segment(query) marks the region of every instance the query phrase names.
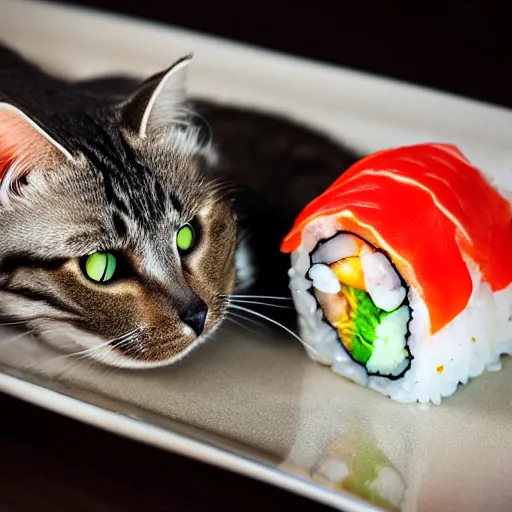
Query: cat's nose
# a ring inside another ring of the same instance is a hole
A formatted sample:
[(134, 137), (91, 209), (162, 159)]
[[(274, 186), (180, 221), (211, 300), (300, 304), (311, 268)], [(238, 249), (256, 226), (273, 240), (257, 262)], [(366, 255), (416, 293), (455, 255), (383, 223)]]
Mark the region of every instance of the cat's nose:
[(191, 327), (198, 337), (202, 333), (204, 326), (208, 310), (207, 305), (201, 299), (197, 299), (185, 312), (180, 315), (181, 320), (186, 324)]

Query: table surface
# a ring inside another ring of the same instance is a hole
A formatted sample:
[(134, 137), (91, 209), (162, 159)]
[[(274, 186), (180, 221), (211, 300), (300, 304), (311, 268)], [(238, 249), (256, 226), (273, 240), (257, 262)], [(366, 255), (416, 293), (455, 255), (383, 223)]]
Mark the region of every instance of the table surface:
[[(512, 108), (512, 77), (502, 71), (509, 66), (509, 34), (505, 16), (493, 11), (493, 2), (452, 2), (437, 13), (433, 7), (419, 9), (416, 3), (364, 1), (357, 2), (284, 0), (265, 2), (200, 1), (174, 2), (166, 9), (157, 1), (82, 0), (68, 3), (95, 6), (189, 28), (261, 46), (417, 83)], [(0, 512), (147, 511), (238, 511), (250, 504), (267, 511), (280, 510), (322, 511), (328, 508), (268, 485), (110, 434), (0, 394)]]

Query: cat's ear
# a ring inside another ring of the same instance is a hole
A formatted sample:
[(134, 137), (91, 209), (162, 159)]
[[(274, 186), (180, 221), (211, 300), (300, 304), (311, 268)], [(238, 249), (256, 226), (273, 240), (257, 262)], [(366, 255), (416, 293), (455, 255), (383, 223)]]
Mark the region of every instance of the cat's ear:
[(179, 124), (184, 122), (186, 118), (186, 112), (184, 105), (186, 98), (186, 85), (188, 68), (193, 56), (187, 55), (176, 62), (168, 69), (147, 79), (137, 90), (122, 106), (123, 122), (142, 138), (150, 136), (174, 124)]
[(34, 167), (39, 165), (49, 157), (58, 156), (67, 160), (73, 161), (72, 155), (37, 124), (18, 108), (8, 103), (0, 103), (0, 186), (2, 190), (9, 189), (16, 189), (16, 183), (30, 172)]

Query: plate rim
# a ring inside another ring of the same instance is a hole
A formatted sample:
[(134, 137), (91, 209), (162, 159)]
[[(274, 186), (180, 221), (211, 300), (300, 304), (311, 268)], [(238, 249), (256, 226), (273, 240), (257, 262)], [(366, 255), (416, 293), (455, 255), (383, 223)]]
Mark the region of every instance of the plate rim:
[(350, 493), (335, 491), (300, 476), (279, 468), (268, 465), (203, 441), (199, 441), (190, 436), (141, 420), (102, 407), (31, 382), (25, 379), (11, 375), (0, 368), (0, 391), (23, 401), (99, 429), (169, 452), (174, 453), (275, 486), (320, 503), (348, 512), (381, 512), (382, 509)]

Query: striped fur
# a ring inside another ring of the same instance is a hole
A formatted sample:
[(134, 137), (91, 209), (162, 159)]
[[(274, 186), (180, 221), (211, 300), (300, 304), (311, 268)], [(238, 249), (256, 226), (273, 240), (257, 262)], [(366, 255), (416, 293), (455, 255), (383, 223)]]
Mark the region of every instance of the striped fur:
[[(210, 150), (198, 128), (189, 121), (186, 110), (174, 101), (173, 90), (161, 90), (167, 97), (154, 101), (159, 115), (152, 123), (152, 111), (147, 113), (148, 125), (143, 137), (137, 127), (148, 103), (148, 96), (172, 70), (150, 78), (131, 93), (118, 97), (93, 93), (49, 76), (7, 49), (0, 49), (0, 133), (2, 129), (2, 105), (9, 105), (30, 118), (44, 136), (45, 151), (29, 156), (32, 164), (22, 178), (1, 184), (7, 191), (0, 207), (0, 310), (6, 319), (27, 321), (27, 327), (60, 349), (87, 352), (91, 357), (112, 365), (137, 368), (167, 364), (182, 357), (214, 331), (225, 315), (226, 295), (233, 292), (236, 282), (235, 256), (237, 245), (237, 227), (230, 204), (218, 192), (218, 184), (207, 176), (204, 157)], [(96, 251), (115, 251), (127, 273), (121, 279), (104, 285), (93, 283), (83, 275), (80, 259)], [(176, 248), (175, 235), (179, 227), (192, 220), (199, 235), (198, 246), (188, 255), (181, 258)], [(206, 304), (208, 312), (204, 329), (199, 336), (182, 320), (189, 309)], [(167, 105), (172, 105), (168, 121), (164, 123)]]
[[(227, 314), (225, 296), (237, 288), (264, 295), (288, 295), (288, 258), (277, 250), (281, 239), (303, 206), (327, 187), (342, 171), (362, 156), (308, 127), (280, 116), (197, 99), (184, 104), (183, 74), (187, 57), (177, 63), (179, 74), (166, 70), (144, 81), (126, 77), (102, 77), (71, 83), (48, 75), (7, 48), (0, 47), (0, 131), (2, 127), (2, 103), (28, 115), (36, 129), (26, 136), (44, 135), (23, 163), (12, 161), (12, 150), (2, 152), (0, 135), (0, 166), (10, 166), (0, 186), (0, 312), (5, 320), (27, 320), (27, 327), (60, 349), (75, 351), (113, 365), (137, 368), (164, 365), (179, 359), (211, 334)], [(98, 286), (83, 277), (79, 258), (98, 250), (116, 251), (122, 255), (127, 275), (114, 285)], [(193, 219), (200, 230), (199, 246), (184, 259), (178, 256), (173, 238), (179, 226)], [(196, 337), (179, 318), (202, 302), (208, 306), (208, 315), (203, 335)], [(148, 109), (155, 92), (164, 95), (152, 118)], [(273, 317), (292, 324), (296, 316), (275, 313)]]

